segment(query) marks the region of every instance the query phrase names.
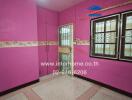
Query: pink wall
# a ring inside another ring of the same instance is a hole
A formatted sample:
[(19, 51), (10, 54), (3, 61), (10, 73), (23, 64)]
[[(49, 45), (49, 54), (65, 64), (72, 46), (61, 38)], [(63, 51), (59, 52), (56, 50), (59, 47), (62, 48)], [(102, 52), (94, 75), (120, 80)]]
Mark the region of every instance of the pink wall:
[[(86, 66), (88, 67), (75, 66), (75, 69), (82, 69), (87, 70), (87, 74), (85, 75), (84, 76), (98, 81), (112, 86), (123, 90), (128, 92), (132, 92), (132, 63), (118, 61), (102, 59), (92, 58), (89, 57), (89, 51), (90, 47), (88, 46), (75, 45), (74, 48), (74, 61), (77, 62), (86, 62), (84, 61), (92, 62), (96, 61), (100, 64), (98, 66), (92, 67)], [(64, 24), (73, 23), (74, 25), (74, 38), (80, 38), (80, 40), (89, 40), (90, 36), (90, 19), (87, 15), (88, 13), (89, 12), (85, 9), (93, 5), (99, 5), (103, 7), (103, 8), (107, 7), (120, 3), (127, 1), (129, 0), (90, 0), (89, 0), (87, 1), (82, 3), (66, 10), (60, 13), (59, 19), (59, 23), (60, 25)], [(111, 14), (128, 10), (132, 9), (132, 5), (126, 5), (128, 6), (119, 7), (108, 11), (102, 12), (100, 13), (103, 15), (107, 15)]]
[[(21, 41), (30, 41), (37, 40), (37, 19), (36, 6), (33, 0), (1, 0), (0, 3), (0, 41), (4, 40), (5, 41), (16, 41), (14, 40)], [(38, 48), (36, 47), (21, 47), (17, 48), (0, 48), (0, 92), (7, 90), (26, 83), (30, 82), (39, 78), (38, 61)]]
[[(38, 10), (38, 40), (41, 41), (58, 41), (58, 13), (53, 11), (49, 10), (39, 7), (38, 6), (37, 12)], [(41, 66), (41, 62), (56, 62), (58, 59), (58, 49), (57, 45), (52, 45), (50, 46), (40, 46), (39, 49), (39, 62), (40, 76), (46, 75), (53, 72), (53, 70), (56, 70), (57, 68), (57, 66)]]
[[(86, 8), (92, 5), (99, 5), (103, 7), (107, 7), (116, 4), (127, 1), (128, 0), (112, 0), (114, 1), (106, 0), (99, 0), (101, 1), (95, 0), (89, 0), (78, 5), (68, 9), (62, 12), (58, 15), (58, 13), (45, 9), (41, 8), (37, 8), (38, 13), (36, 13), (36, 8), (35, 3), (31, 0), (1, 0), (0, 5), (1, 9), (0, 10), (1, 14), (0, 15), (0, 41), (5, 40), (31, 41), (35, 40), (44, 41), (48, 40), (49, 41), (57, 41), (58, 39), (57, 28), (58, 30), (58, 20), (60, 25), (69, 23), (73, 23), (75, 27), (74, 28), (74, 38), (79, 38), (82, 40), (89, 40), (90, 30), (90, 18), (86, 14)], [(56, 62), (58, 59), (57, 45), (52, 46), (45, 47), (47, 46), (33, 47), (8, 48), (0, 48), (0, 92), (29, 82), (38, 79), (39, 75), (39, 68), (40, 70), (40, 76), (46, 75), (53, 72), (53, 70), (58, 68), (54, 66), (48, 68), (45, 66), (40, 66), (40, 62), (45, 62), (48, 57), (48, 62)], [(75, 62), (83, 61), (91, 61), (89, 62), (98, 61), (100, 66), (90, 67), (85, 67), (75, 66), (75, 69), (85, 69), (89, 72), (84, 76), (101, 82), (102, 82), (120, 89), (130, 92), (132, 92), (132, 65), (131, 63), (100, 59), (92, 58), (89, 57), (89, 46), (83, 46), (76, 45), (74, 48), (74, 57)], [(106, 15), (123, 11), (131, 9), (131, 5), (130, 5), (103, 12), (102, 15)], [(38, 51), (39, 53), (39, 63), (38, 60)], [(38, 28), (38, 36), (37, 33), (37, 26)], [(37, 21), (37, 15), (38, 17), (38, 24)], [(48, 73), (47, 72), (48, 69)]]

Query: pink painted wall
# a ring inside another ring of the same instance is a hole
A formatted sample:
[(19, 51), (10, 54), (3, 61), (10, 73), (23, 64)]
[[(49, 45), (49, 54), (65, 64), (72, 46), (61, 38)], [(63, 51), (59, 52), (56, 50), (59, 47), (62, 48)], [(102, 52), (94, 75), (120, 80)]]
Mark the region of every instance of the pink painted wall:
[[(34, 3), (33, 0), (0, 0), (0, 41), (16, 41), (14, 40), (21, 41), (32, 41), (37, 40), (37, 17), (35, 1)], [(38, 59), (38, 48), (36, 47), (21, 47), (17, 48), (0, 48), (0, 92), (7, 90), (26, 83), (30, 82), (39, 78)]]
[[(58, 13), (53, 11), (49, 10), (39, 7), (37, 7), (38, 9), (37, 8), (38, 14), (38, 40), (41, 41), (58, 41)], [(53, 72), (53, 70), (56, 70), (57, 68), (57, 66), (41, 66), (41, 62), (56, 62), (58, 59), (58, 49), (57, 45), (53, 45), (49, 46), (40, 46), (39, 49), (39, 64), (40, 76), (43, 76), (49, 74)]]
[[(74, 48), (74, 61), (77, 62), (86, 62), (84, 61), (92, 62), (96, 61), (100, 64), (99, 65), (94, 67), (86, 66), (88, 67), (74, 66), (75, 70), (80, 69), (82, 69), (87, 70), (87, 74), (83, 76), (89, 78), (90, 78), (98, 81), (112, 86), (123, 90), (132, 93), (132, 63), (118, 61), (110, 60), (103, 59), (91, 58), (89, 56), (90, 47), (88, 46), (75, 45)], [(90, 19), (87, 15), (88, 13), (89, 12), (85, 9), (93, 5), (99, 5), (103, 7), (103, 8), (107, 7), (124, 2), (129, 1), (127, 0), (90, 0), (83, 2), (60, 13), (59, 19), (59, 23), (60, 25), (64, 24), (73, 23), (74, 25), (74, 38), (79, 38), (82, 40), (90, 40)], [(132, 5), (128, 5), (126, 6), (120, 7), (107, 11), (101, 12), (102, 16), (111, 14), (128, 10), (132, 9)]]

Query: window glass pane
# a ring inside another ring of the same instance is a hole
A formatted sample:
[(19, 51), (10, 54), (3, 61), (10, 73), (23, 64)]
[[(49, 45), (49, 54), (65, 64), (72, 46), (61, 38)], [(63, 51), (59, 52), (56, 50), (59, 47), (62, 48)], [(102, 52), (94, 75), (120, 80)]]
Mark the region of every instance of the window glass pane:
[(125, 51), (124, 56), (125, 56), (129, 57), (132, 56), (132, 52), (131, 54), (132, 48), (132, 44), (125, 44), (125, 46), (124, 53)]
[(67, 46), (70, 46), (70, 40), (67, 40)]
[(95, 43), (104, 43), (104, 33), (98, 33), (96, 34), (95, 35)]
[(95, 44), (95, 53), (98, 54), (103, 54), (103, 52), (104, 44)]
[(98, 53), (98, 44), (96, 44), (95, 47), (95, 53)]
[(101, 32), (104, 32), (104, 22), (102, 22), (101, 25)]
[(126, 19), (126, 29), (132, 29), (132, 16), (128, 16)]
[(67, 46), (65, 45), (70, 46), (71, 42), (69, 39), (63, 39), (65, 38), (61, 39), (61, 45), (65, 46)]
[(105, 46), (105, 54), (109, 54), (110, 45), (108, 44), (106, 45)]
[(131, 30), (127, 30), (129, 31), (126, 31), (125, 36), (125, 43), (132, 43), (132, 31)]
[(63, 27), (60, 29), (61, 33), (61, 45), (63, 46), (67, 46), (71, 44), (70, 37), (71, 37), (70, 34), (71, 36), (70, 31), (70, 27), (68, 26), (64, 26), (66, 27)]
[(62, 40), (61, 43), (61, 45), (64, 45), (62, 46), (66, 45), (66, 40)]
[(67, 27), (65, 27), (65, 33), (67, 33)]
[(110, 25), (111, 25), (110, 21), (107, 21), (106, 24), (106, 31), (110, 31)]
[(96, 23), (96, 31), (97, 33), (99, 29), (98, 28), (99, 24), (98, 26), (98, 23)]
[(70, 33), (70, 28), (68, 26), (67, 31), (67, 33)]
[(67, 55), (63, 54), (62, 53), (62, 57), (61, 57), (63, 61), (67, 61)]
[(125, 36), (128, 37), (130, 36), (131, 38), (132, 34), (132, 30), (128, 30), (127, 32), (126, 30)]
[(63, 26), (62, 31), (62, 33), (65, 33), (65, 28)]
[(116, 37), (116, 32), (109, 32), (111, 33), (106, 33), (105, 42), (108, 43), (115, 43)]
[(106, 22), (106, 31), (116, 31), (116, 20), (109, 20), (107, 21)]
[(96, 32), (104, 32), (104, 22), (99, 22), (97, 23), (96, 24)]
[(70, 33), (70, 29), (69, 26), (66, 26), (65, 29), (65, 33), (68, 33), (66, 34)]
[(111, 31), (116, 31), (116, 20), (111, 20)]
[(110, 47), (110, 55), (115, 55), (115, 44), (111, 44)]
[(106, 44), (105, 47), (105, 54), (110, 55), (115, 55), (115, 44)]
[(130, 37), (125, 37), (125, 43), (132, 43), (132, 38)]
[(98, 38), (99, 34), (95, 34), (95, 43), (99, 43), (99, 36)]

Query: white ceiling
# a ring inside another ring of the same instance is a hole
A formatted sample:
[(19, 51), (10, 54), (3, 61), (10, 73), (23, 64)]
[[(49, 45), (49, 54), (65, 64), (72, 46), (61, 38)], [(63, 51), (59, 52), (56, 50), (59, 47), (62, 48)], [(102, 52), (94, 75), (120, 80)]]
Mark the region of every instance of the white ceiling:
[(64, 10), (70, 7), (72, 7), (72, 6), (77, 4), (83, 1), (87, 1), (85, 0), (36, 0), (38, 5), (45, 8), (56, 11), (60, 11), (59, 12)]

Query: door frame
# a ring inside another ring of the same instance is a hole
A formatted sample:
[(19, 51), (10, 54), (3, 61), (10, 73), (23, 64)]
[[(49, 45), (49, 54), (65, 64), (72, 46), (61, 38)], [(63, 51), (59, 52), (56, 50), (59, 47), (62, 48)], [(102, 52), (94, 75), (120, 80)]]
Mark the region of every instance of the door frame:
[[(59, 44), (60, 40), (59, 42), (60, 35), (59, 31), (61, 27), (69, 25), (73, 26), (72, 27), (72, 36), (71, 34), (72, 42), (72, 46), (71, 44), (72, 52), (71, 50), (72, 54), (72, 60), (71, 73), (72, 77), (74, 74), (74, 24), (73, 23), (69, 23), (67, 24), (59, 25), (58, 28), (58, 51), (59, 49)], [(58, 60), (59, 62), (60, 55), (59, 54), (59, 50), (58, 52)], [(58, 66), (59, 68), (61, 67), (59, 66)], [(59, 70), (60, 72), (60, 69)]]

